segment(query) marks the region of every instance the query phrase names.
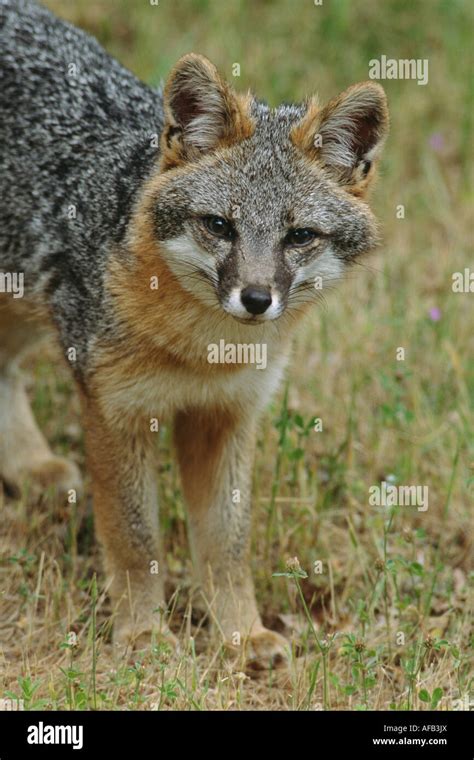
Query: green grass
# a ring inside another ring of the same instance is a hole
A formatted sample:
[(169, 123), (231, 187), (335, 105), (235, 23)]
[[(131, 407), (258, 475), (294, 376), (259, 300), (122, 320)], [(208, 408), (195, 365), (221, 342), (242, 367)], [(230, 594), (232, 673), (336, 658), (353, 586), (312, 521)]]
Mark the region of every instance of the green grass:
[[(287, 383), (261, 423), (254, 478), (254, 568), (259, 602), (266, 622), (292, 638), (296, 657), (287, 674), (270, 673), (254, 681), (231, 669), (209, 644), (205, 628), (189, 616), (189, 559), (185, 534), (185, 514), (167, 429), (161, 433), (160, 486), (173, 627), (183, 643), (180, 656), (158, 646), (136, 659), (124, 659), (109, 645), (110, 615), (88, 497), (74, 507), (33, 509), (24, 502), (2, 506), (2, 586), (0, 696), (22, 699), (26, 709), (362, 709), (466, 709), (472, 696), (470, 610), (473, 467), (472, 401), (474, 397), (472, 293), (452, 293), (452, 274), (469, 266), (470, 137), (469, 47), (473, 13), (468, 2), (328, 2), (319, 7), (308, 0), (235, 2), (160, 0), (158, 6), (107, 0), (68, 3), (50, 0), (49, 7), (96, 35), (111, 52), (146, 81), (158, 83), (181, 54), (192, 50), (208, 55), (238, 89), (250, 88), (273, 105), (318, 92), (324, 101), (356, 81), (368, 79), (368, 60), (382, 56), (429, 59), (429, 84), (421, 87), (413, 81), (385, 81), (392, 124), (373, 204), (383, 228), (383, 246), (313, 313), (297, 337)], [(78, 404), (68, 376), (47, 356), (35, 365), (34, 409), (54, 448), (84, 464)], [(426, 513), (412, 507), (374, 508), (368, 502), (369, 487), (387, 479), (394, 483), (428, 485), (430, 502)], [(302, 572), (287, 564), (287, 558), (297, 556)], [(240, 63), (241, 77), (232, 78), (232, 64)], [(405, 348), (405, 361), (397, 361), (397, 348)], [(395, 214), (400, 203), (406, 208), (403, 220)], [(315, 430), (314, 419), (322, 420), (322, 430)], [(439, 320), (429, 312), (440, 309)]]

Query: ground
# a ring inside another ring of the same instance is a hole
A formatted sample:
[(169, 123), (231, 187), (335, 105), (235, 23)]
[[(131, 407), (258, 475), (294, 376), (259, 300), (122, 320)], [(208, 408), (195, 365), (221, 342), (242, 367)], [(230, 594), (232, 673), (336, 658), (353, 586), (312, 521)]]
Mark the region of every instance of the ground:
[[(361, 2), (259, 1), (129, 3), (119, 0), (48, 1), (50, 8), (96, 35), (108, 50), (145, 80), (156, 84), (181, 54), (192, 50), (206, 54), (239, 89), (251, 88), (272, 104), (300, 99), (317, 89), (323, 101), (351, 84), (368, 78), (369, 60), (382, 56), (429, 61), (429, 81), (383, 80), (389, 99), (392, 127), (372, 204), (382, 224), (383, 245), (313, 312), (298, 337), (285, 385), (261, 424), (255, 467), (253, 557), (258, 599), (266, 622), (292, 639), (293, 659), (288, 671), (250, 677), (209, 646), (205, 627), (189, 602), (189, 564), (182, 497), (170, 447), (170, 430), (163, 429), (160, 440), (160, 492), (169, 581), (171, 624), (183, 645), (177, 654), (158, 646), (138, 657), (115, 651), (110, 641), (110, 610), (93, 524), (89, 485), (79, 503), (58, 506), (47, 493), (39, 504), (0, 498), (0, 698), (22, 700), (25, 709), (334, 709), (468, 709), (472, 694), (469, 588), (472, 577), (472, 504), (473, 292), (454, 292), (452, 274), (473, 268), (468, 214), (469, 104), (468, 84), (471, 14), (465, 2)], [(52, 350), (27, 364), (34, 410), (55, 451), (73, 458), (85, 473), (79, 405), (71, 380)], [(368, 489), (379, 484), (428, 486), (428, 508), (374, 506)]]

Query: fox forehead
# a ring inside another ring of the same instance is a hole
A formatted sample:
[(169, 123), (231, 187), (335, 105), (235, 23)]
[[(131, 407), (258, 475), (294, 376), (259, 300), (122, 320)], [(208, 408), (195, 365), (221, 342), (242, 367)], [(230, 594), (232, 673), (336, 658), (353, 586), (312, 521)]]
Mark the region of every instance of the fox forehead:
[(157, 234), (160, 239), (166, 239), (182, 232), (181, 222), (191, 214), (201, 215), (212, 214), (224, 216), (238, 222), (255, 221), (263, 234), (296, 224), (303, 226), (317, 223), (319, 230), (324, 233), (330, 233), (340, 217), (356, 216), (365, 205), (350, 196), (328, 177), (322, 168), (308, 158), (291, 142), (291, 130), (304, 114), (305, 109), (303, 105), (285, 106), (274, 109), (260, 103), (255, 103), (252, 112), (255, 123), (254, 133), (242, 142), (216, 151), (213, 155), (170, 174), (169, 179), (161, 186), (156, 209)]

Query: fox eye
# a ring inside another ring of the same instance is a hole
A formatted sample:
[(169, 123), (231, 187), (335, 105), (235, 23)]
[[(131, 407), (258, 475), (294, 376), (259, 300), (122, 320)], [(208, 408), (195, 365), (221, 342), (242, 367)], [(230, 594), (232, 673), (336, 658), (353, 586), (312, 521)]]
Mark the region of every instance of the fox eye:
[(219, 237), (228, 240), (234, 239), (236, 233), (232, 224), (224, 218), (219, 216), (208, 216), (203, 218), (204, 224), (209, 232), (217, 237)]
[(317, 235), (315, 231), (309, 228), (295, 228), (289, 230), (286, 236), (285, 241), (288, 245), (295, 246), (302, 246), (306, 245), (314, 240)]

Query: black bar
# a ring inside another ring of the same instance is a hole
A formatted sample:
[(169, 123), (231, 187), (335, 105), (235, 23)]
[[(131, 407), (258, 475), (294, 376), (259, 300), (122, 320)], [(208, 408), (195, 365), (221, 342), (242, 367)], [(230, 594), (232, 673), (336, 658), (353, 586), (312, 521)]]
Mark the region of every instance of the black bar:
[[(115, 757), (152, 758), (174, 750), (182, 756), (183, 751), (225, 757), (229, 751), (244, 758), (254, 753), (256, 742), (262, 743), (267, 757), (274, 748), (278, 757), (290, 750), (292, 758), (301, 757), (309, 758), (353, 757), (355, 753), (371, 757), (448, 758), (460, 760), (473, 758), (473, 715), (468, 712), (425, 711), (421, 712), (215, 712), (70, 712), (9, 711), (0, 713), (0, 760), (17, 760), (24, 757), (96, 757), (98, 752), (114, 753)], [(51, 738), (59, 742), (68, 740), (72, 743), (48, 743)]]

